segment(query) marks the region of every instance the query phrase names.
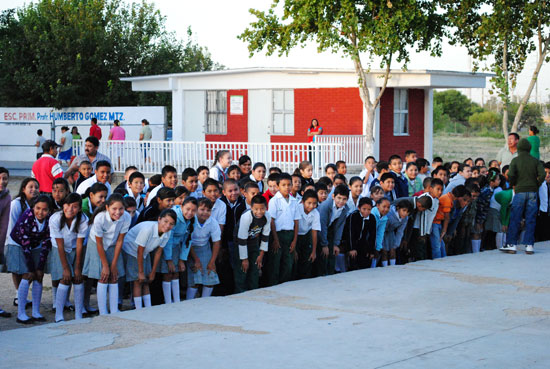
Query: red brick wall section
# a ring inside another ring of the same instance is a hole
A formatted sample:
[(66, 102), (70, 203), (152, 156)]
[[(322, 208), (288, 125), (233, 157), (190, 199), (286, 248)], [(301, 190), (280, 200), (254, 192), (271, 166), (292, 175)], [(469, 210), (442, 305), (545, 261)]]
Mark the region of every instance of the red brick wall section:
[(362, 134), (362, 119), (363, 115), (362, 104), (357, 88), (324, 88), (320, 89), (294, 89), (294, 116), (295, 124), (293, 136), (289, 136), (271, 135), (271, 142), (294, 142), (307, 143), (307, 131), (313, 118), (317, 118), (323, 128), (323, 133), (329, 135), (358, 135)]
[(380, 111), (380, 156), (379, 160), (387, 160), (391, 155), (396, 154), (400, 155), (404, 159), (405, 150), (415, 150), (419, 157), (423, 157), (424, 153), (424, 90), (420, 89), (409, 89), (409, 136), (393, 136), (393, 127), (394, 89), (390, 88), (385, 90), (384, 94), (381, 100)]
[[(228, 142), (248, 142), (248, 90), (227, 90), (227, 135), (213, 135), (209, 134), (205, 136), (205, 141)], [(244, 100), (243, 105), (243, 115), (232, 115), (230, 109), (230, 96), (234, 95), (242, 95)]]

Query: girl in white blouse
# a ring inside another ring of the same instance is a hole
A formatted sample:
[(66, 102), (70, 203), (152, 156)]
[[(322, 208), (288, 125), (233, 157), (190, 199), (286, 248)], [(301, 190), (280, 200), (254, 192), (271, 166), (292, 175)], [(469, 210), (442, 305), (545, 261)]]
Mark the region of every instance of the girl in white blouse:
[[(124, 210), (123, 197), (118, 194), (112, 194), (103, 205), (96, 210), (90, 221), (91, 225), (83, 270), (83, 274), (89, 278), (98, 280), (97, 291), (98, 308), (101, 315), (118, 312), (118, 279), (124, 275), (124, 267), (121, 252), (124, 238), (129, 229), (131, 222), (131, 216)], [(109, 295), (109, 311), (107, 307), (107, 291)]]
[(84, 294), (84, 287), (82, 274), (84, 241), (87, 235), (88, 229), (88, 218), (82, 212), (82, 199), (80, 195), (76, 193), (70, 193), (61, 204), (62, 211), (58, 211), (51, 216), (49, 224), (51, 240), (53, 248), (49, 255), (49, 264), (52, 281), (52, 285), (58, 284), (56, 296), (54, 304), (56, 310), (55, 317), (55, 321), (59, 322), (64, 320), (63, 312), (66, 300), (69, 293), (71, 284), (74, 284), (75, 310), (75, 319), (81, 319), (83, 314)]

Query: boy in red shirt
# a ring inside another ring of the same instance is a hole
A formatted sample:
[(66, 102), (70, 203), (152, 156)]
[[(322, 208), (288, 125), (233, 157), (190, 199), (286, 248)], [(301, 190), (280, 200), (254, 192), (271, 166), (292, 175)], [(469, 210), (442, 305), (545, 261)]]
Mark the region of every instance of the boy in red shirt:
[(280, 176), (278, 173), (273, 173), (268, 176), (267, 180), (267, 184), (268, 190), (263, 193), (262, 195), (266, 200), (268, 204), (271, 199), (272, 198), (276, 195), (278, 191), (278, 187), (277, 183)]

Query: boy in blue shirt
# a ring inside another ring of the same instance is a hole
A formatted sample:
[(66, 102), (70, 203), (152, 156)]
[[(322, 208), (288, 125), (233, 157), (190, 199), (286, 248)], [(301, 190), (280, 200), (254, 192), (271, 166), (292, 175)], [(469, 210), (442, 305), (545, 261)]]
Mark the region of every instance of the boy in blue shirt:
[(398, 155), (395, 154), (389, 157), (389, 166), (390, 172), (393, 176), (395, 181), (395, 191), (397, 198), (404, 197), (408, 197), (408, 182), (402, 173), (403, 167), (402, 158)]

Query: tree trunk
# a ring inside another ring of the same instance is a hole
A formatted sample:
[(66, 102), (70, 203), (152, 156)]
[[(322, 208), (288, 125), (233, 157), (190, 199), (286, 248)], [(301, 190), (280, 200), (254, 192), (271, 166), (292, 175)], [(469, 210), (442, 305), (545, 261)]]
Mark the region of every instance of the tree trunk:
[(505, 36), (503, 48), (503, 73), (505, 77), (505, 81), (504, 92), (505, 96), (503, 100), (503, 112), (502, 127), (504, 136), (505, 146), (507, 142), (508, 130), (508, 117), (509, 83), (509, 79), (507, 61), (507, 40)]

